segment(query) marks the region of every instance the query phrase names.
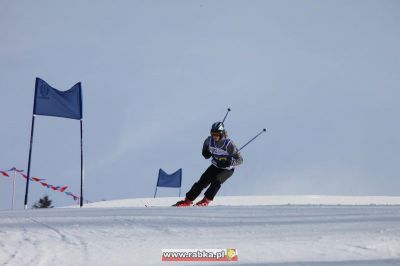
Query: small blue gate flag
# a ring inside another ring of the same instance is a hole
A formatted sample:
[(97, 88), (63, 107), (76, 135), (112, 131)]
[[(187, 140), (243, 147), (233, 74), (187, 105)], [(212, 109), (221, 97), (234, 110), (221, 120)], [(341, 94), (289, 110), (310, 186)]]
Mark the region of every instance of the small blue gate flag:
[(161, 169), (159, 170), (159, 174), (157, 184), (158, 187), (174, 187), (178, 188), (181, 187), (182, 175), (182, 168), (170, 175)]
[(70, 89), (66, 91), (60, 91), (52, 87), (42, 79), (36, 78), (35, 92), (34, 107), (33, 114), (37, 115), (52, 116), (61, 117), (80, 120), (82, 117), (82, 95), (81, 84), (80, 82), (76, 84)]

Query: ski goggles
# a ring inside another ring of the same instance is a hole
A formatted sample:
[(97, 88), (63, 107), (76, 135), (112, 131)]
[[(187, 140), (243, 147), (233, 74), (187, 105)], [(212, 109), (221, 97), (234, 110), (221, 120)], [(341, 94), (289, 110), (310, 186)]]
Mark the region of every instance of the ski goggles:
[(217, 132), (213, 132), (212, 131), (211, 136), (220, 137), (222, 136), (222, 134)]

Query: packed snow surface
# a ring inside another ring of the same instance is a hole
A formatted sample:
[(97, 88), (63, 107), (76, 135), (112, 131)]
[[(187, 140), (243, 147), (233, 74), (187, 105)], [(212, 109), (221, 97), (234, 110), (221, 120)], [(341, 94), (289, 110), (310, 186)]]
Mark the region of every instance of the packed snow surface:
[[(0, 211), (0, 265), (199, 265), (271, 265), (277, 266), (312, 265), (348, 265), (352, 266), (389, 265), (400, 265), (400, 197), (369, 197), (281, 196), (279, 197), (220, 197), (216, 199), (213, 206), (180, 208), (168, 207), (178, 198), (136, 199), (93, 203), (81, 208), (65, 208), (19, 211)], [(161, 249), (190, 249), (214, 249), (237, 248), (239, 262), (161, 262)]]

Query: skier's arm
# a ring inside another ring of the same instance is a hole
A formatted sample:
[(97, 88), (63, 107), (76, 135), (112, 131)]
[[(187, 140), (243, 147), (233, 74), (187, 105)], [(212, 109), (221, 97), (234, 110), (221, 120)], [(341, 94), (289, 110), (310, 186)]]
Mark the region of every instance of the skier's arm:
[(243, 158), (237, 148), (234, 142), (232, 141), (231, 141), (228, 146), (227, 149), (228, 153), (232, 156), (232, 159), (231, 166), (237, 166), (243, 163)]
[(211, 156), (212, 155), (210, 151), (209, 150), (209, 138), (208, 138), (204, 141), (202, 151), (202, 154), (205, 159), (209, 159)]

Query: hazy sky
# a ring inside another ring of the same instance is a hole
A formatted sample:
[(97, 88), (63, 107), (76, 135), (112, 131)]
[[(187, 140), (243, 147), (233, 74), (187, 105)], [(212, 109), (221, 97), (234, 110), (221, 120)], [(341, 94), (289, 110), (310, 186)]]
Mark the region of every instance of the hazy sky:
[[(244, 163), (222, 187), (219, 195), (329, 194), (334, 195), (400, 195), (400, 118), (400, 75), (400, 1), (184, 1), (0, 1), (0, 86), (1, 94), (0, 171), (14, 167), (27, 170), (35, 77), (41, 77), (58, 90), (67, 90), (80, 80), (83, 85), (85, 175), (85, 196), (92, 201), (153, 196), (159, 167), (170, 173), (183, 167), (183, 195), (210, 164), (201, 155), (202, 142), (208, 136), (211, 123), (222, 119), (228, 106), (233, 109), (225, 123), (231, 137), (240, 147), (266, 126), (269, 131), (243, 150)], [(79, 122), (75, 120), (38, 116), (35, 128), (31, 174), (56, 185), (69, 185), (69, 191), (79, 194), (80, 163)], [(30, 183), (29, 207), (47, 192), (57, 206), (74, 204), (68, 196), (42, 188), (36, 183)], [(0, 209), (10, 208), (12, 181), (0, 175)], [(25, 186), (22, 178), (17, 179), (17, 206), (22, 209)], [(159, 189), (160, 196), (175, 196), (178, 192), (174, 189)]]

